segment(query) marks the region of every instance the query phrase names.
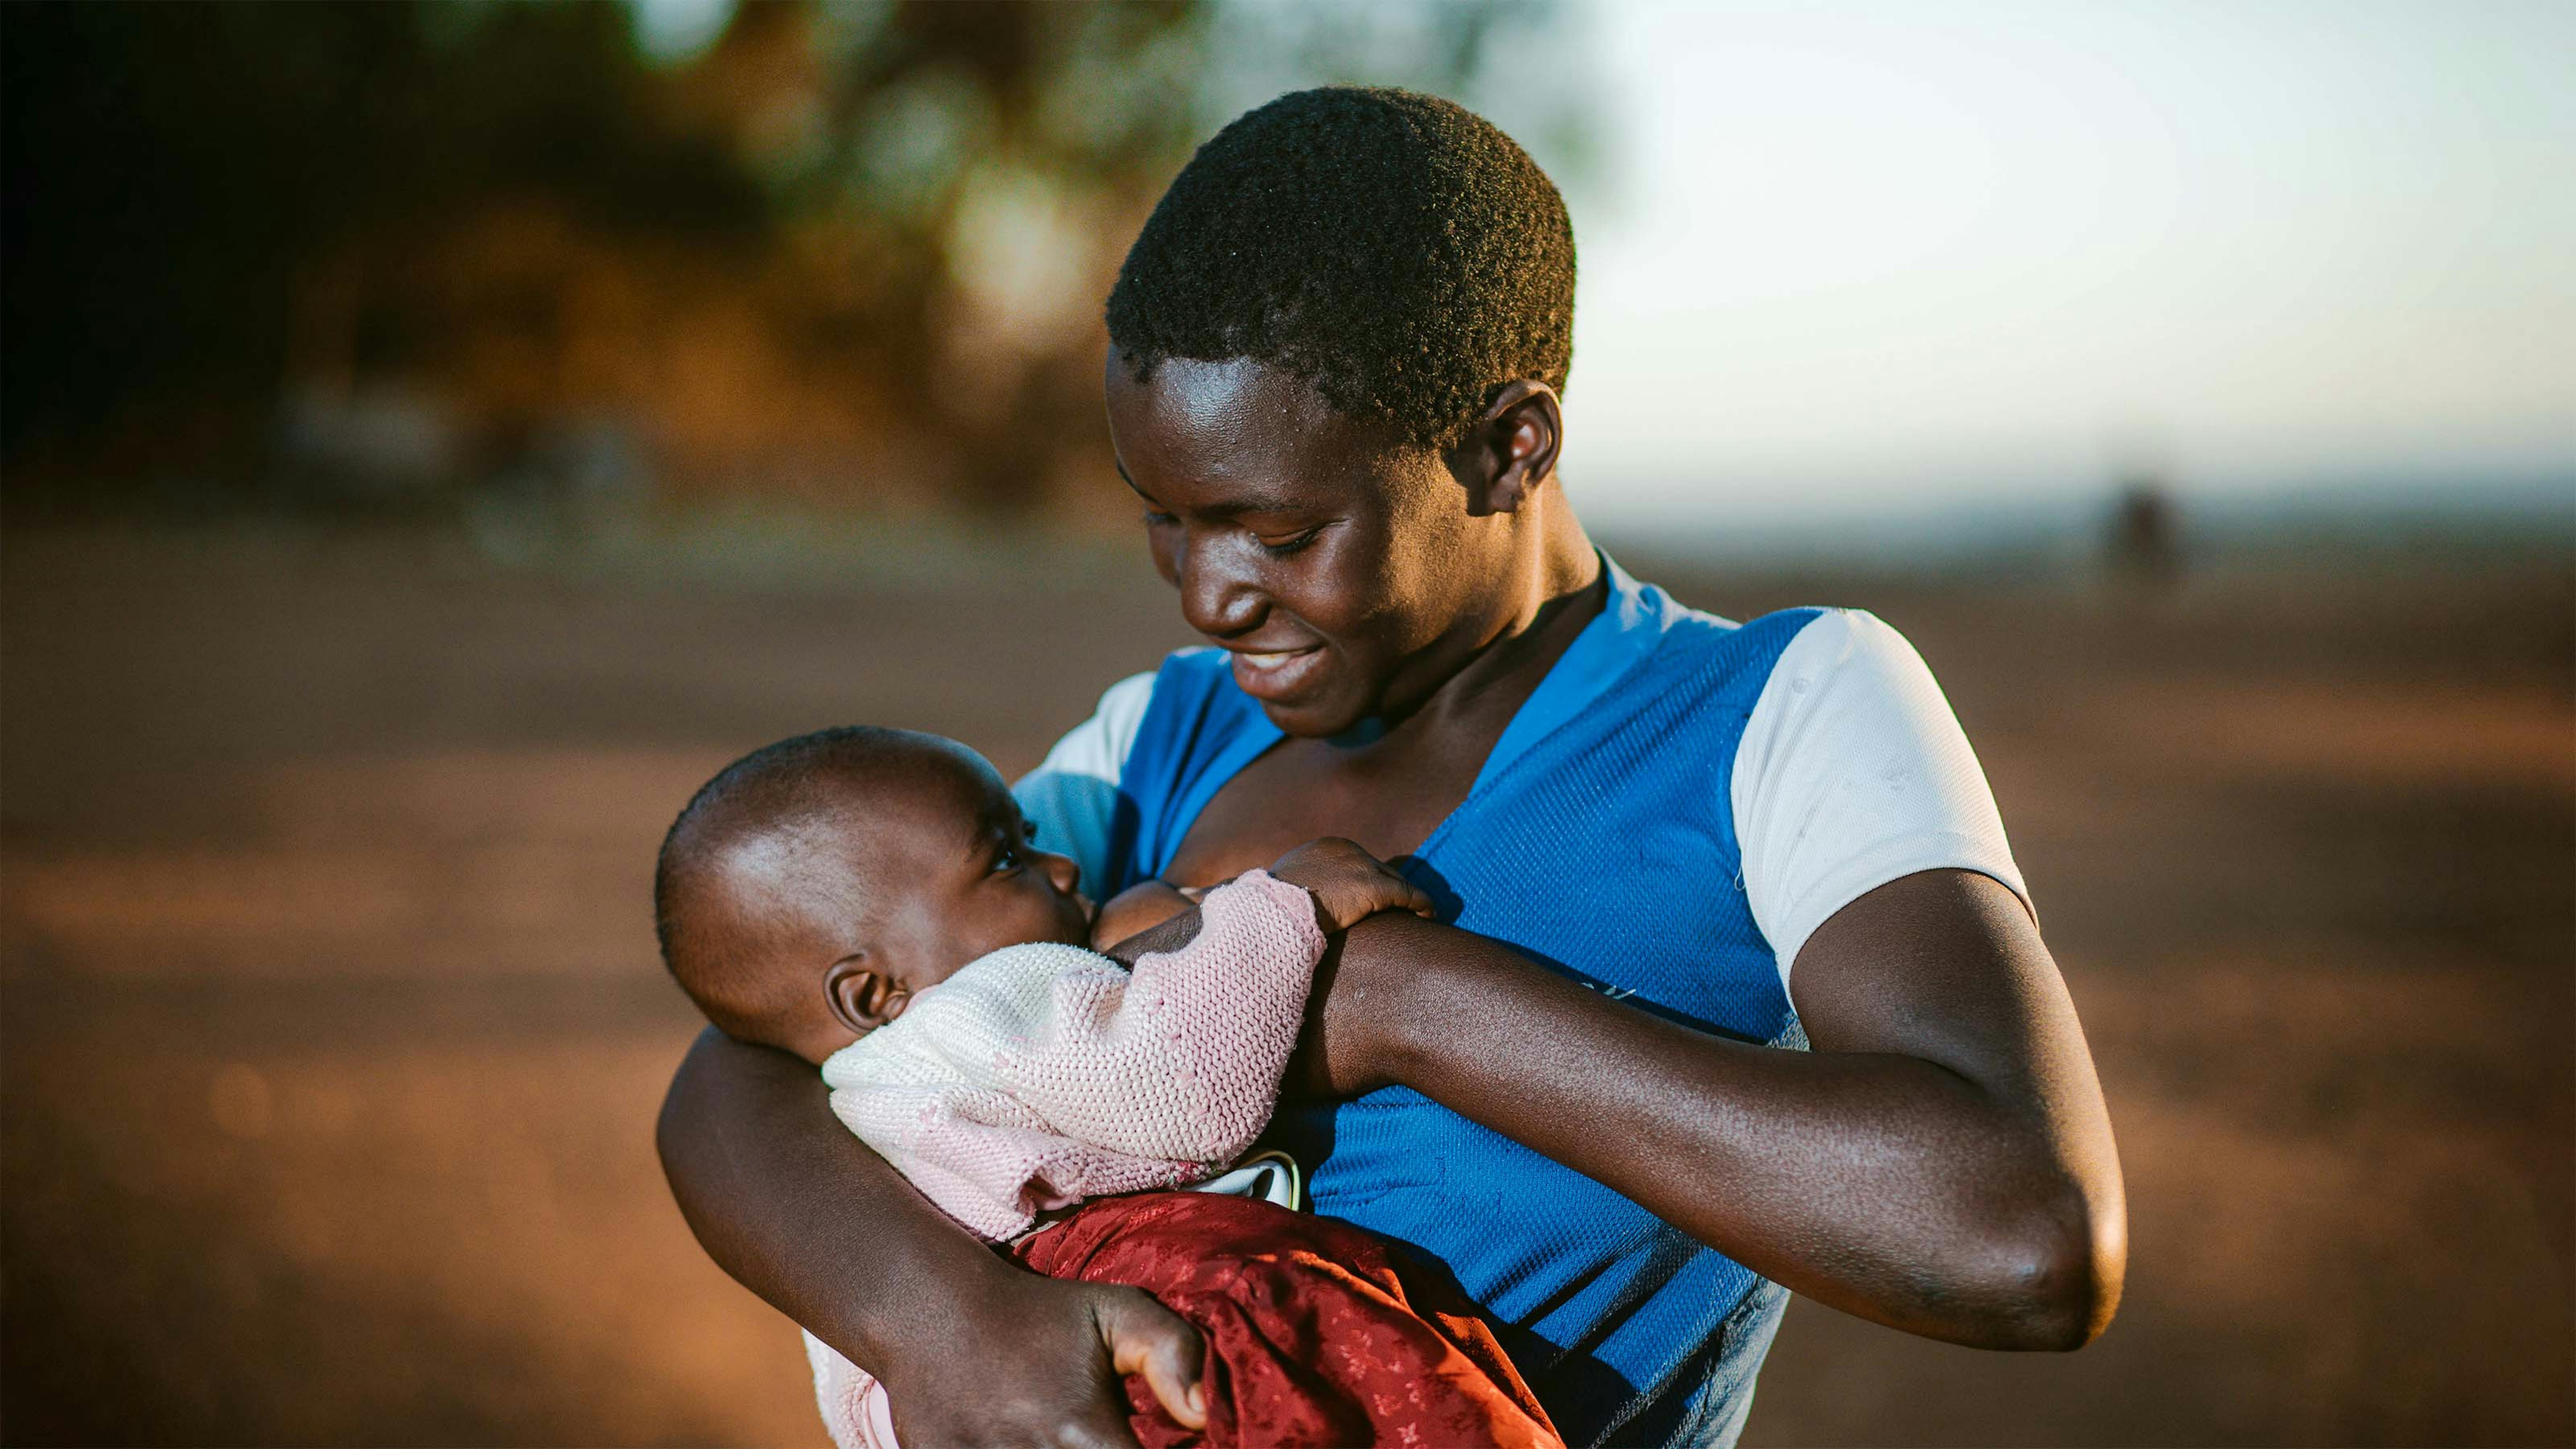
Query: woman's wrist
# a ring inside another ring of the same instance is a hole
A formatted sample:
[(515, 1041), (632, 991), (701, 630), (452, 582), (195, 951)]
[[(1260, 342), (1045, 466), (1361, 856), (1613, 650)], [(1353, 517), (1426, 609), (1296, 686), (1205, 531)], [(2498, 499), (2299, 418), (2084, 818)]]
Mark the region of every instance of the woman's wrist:
[(1025, 1288), (1034, 1275), (978, 1243), (971, 1258), (943, 1262), (934, 1281), (922, 1281), (916, 1290), (881, 1295), (893, 1312), (873, 1313), (858, 1329), (852, 1360), (892, 1385), (916, 1376), (921, 1368), (944, 1363), (960, 1355), (981, 1354), (1027, 1311)]

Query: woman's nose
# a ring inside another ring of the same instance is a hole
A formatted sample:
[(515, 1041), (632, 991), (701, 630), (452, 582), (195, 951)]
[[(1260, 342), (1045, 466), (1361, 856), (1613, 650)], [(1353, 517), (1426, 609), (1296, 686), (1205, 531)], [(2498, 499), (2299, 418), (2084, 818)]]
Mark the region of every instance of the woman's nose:
[(1213, 539), (1185, 544), (1179, 552), (1177, 581), (1185, 623), (1198, 632), (1211, 637), (1225, 637), (1243, 633), (1259, 625), (1263, 616), (1263, 599), (1255, 583), (1232, 566), (1232, 551)]

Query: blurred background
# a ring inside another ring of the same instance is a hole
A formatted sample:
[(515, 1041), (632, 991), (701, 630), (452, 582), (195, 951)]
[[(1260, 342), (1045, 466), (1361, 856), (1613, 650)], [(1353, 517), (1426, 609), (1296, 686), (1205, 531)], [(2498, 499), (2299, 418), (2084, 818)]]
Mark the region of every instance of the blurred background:
[(0, 6), (0, 303), (0, 1439), (15, 1443), (819, 1443), (793, 1330), (697, 1253), (652, 1161), (651, 1114), (695, 1020), (654, 961), (646, 895), (658, 833), (706, 773), (759, 742), (850, 719), (947, 731), (1020, 771), (1111, 682), (1191, 640), (1147, 564), (1099, 422), (1100, 303), (1126, 241), (1199, 138), (1280, 90), (1348, 79), (1458, 98), (1511, 131), (1568, 191), (1584, 261), (1564, 486), (1627, 566), (1733, 617), (1814, 601), (1872, 608), (1924, 650), (1978, 746), (2102, 1065), (2129, 1176), (2134, 1242), (2128, 1306), (2103, 1341), (2072, 1359), (1974, 1354), (1794, 1305), (1747, 1430), (1749, 1444), (2568, 1443), (2576, 1431), (2576, 220), (2576, 11), (2559, 4), (771, 4), (766, 3)]

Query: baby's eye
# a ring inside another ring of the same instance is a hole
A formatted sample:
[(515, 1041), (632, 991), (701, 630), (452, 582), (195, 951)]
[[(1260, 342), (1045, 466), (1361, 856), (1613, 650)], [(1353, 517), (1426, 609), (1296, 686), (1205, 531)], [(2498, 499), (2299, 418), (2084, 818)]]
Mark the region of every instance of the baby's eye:
[(1023, 862), (1020, 851), (1012, 845), (1006, 842), (998, 848), (994, 859), (993, 870), (999, 872), (1016, 868)]

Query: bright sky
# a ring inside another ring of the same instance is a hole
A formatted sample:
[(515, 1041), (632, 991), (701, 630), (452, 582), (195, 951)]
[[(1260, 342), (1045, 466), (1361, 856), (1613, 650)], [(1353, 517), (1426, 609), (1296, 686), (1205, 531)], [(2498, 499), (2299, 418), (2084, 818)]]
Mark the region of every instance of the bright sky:
[(1609, 75), (1607, 176), (1575, 197), (1582, 267), (1567, 469), (1589, 516), (1610, 521), (1817, 520), (1892, 509), (2100, 495), (2115, 464), (2161, 463), (2186, 494), (2246, 496), (2354, 478), (2576, 476), (2576, 3), (2375, 3), (2371, 0), (2102, 3), (1605, 4), (1590, 18)]

